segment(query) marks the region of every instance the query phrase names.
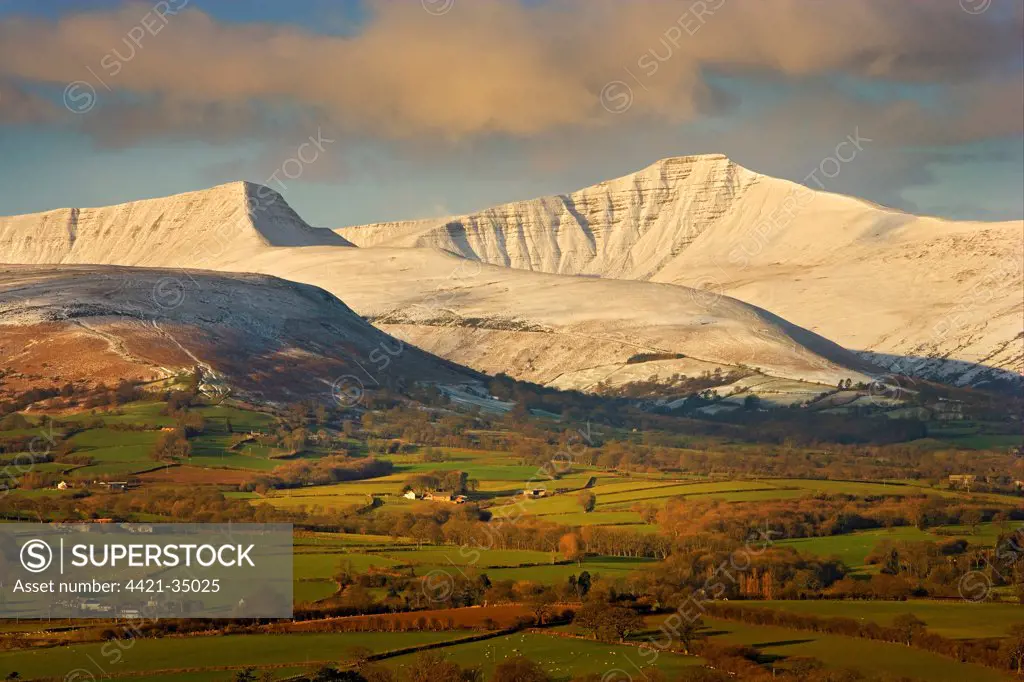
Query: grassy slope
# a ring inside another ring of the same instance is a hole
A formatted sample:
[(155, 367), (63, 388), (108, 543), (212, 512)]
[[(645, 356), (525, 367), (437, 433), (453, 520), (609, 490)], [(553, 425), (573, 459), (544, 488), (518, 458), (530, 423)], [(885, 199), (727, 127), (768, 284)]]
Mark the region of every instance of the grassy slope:
[[(512, 635), (444, 648), (443, 652), (462, 665), (482, 665), (486, 680), (497, 663), (520, 654), (524, 655), (541, 665), (556, 680), (566, 680), (573, 676), (589, 673), (608, 675), (614, 670), (621, 670), (636, 675), (636, 666), (642, 666), (646, 661), (635, 647), (527, 633), (518, 633)], [(673, 679), (672, 673), (699, 663), (699, 658), (665, 654), (659, 658), (657, 666)], [(402, 656), (387, 660), (387, 666), (396, 669), (413, 664), (414, 656)]]
[(714, 619), (706, 619), (714, 639), (753, 646), (765, 654), (788, 657), (810, 656), (821, 660), (834, 669), (857, 669), (873, 673), (901, 676), (933, 682), (997, 682), (1008, 679), (998, 671), (982, 666), (959, 663), (949, 658), (905, 646), (856, 638), (822, 634), (785, 628), (757, 626)]
[(778, 541), (779, 545), (792, 547), (802, 552), (822, 557), (838, 556), (848, 568), (856, 572), (875, 569), (865, 565), (865, 559), (877, 544), (885, 540), (900, 541), (919, 541), (934, 540), (938, 538), (912, 526), (888, 528), (841, 535), (784, 540)]
[(902, 602), (880, 601), (846, 601), (808, 600), (804, 601), (757, 601), (743, 602), (742, 606), (753, 606), (798, 613), (829, 617), (845, 617), (889, 625), (897, 615), (912, 613), (925, 622), (929, 630), (945, 637), (954, 638), (1004, 637), (1012, 625), (1024, 623), (1024, 607), (1012, 604), (974, 603), (966, 601), (947, 601), (913, 600)]

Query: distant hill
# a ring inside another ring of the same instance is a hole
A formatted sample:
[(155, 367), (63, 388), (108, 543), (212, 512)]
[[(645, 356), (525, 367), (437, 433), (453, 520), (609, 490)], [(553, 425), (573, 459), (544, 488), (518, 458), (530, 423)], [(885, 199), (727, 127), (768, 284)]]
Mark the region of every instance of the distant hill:
[(98, 266), (0, 266), (0, 365), (6, 372), (1, 390), (19, 390), (76, 381), (114, 385), (121, 380), (152, 381), (199, 368), (206, 383), (266, 401), (294, 400), (318, 396), (329, 400), (335, 391), (350, 392), (377, 386), (400, 387), (418, 381), (461, 383), (478, 381), (477, 374), (407, 346), (370, 325), (332, 295), (320, 289), (263, 275)]

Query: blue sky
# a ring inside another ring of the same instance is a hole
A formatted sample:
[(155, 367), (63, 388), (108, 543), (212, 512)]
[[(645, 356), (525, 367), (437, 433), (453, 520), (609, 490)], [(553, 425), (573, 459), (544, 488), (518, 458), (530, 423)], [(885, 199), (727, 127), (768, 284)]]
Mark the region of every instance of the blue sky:
[[(566, 191), (639, 169), (663, 157), (719, 151), (754, 170), (802, 182), (849, 134), (872, 140), (828, 182), (828, 188), (911, 211), (954, 218), (1005, 219), (1023, 216), (1024, 152), (1019, 0), (893, 3), (876, 0), (795, 4), (790, 0), (709, 0), (705, 3), (618, 3), (578, 0), (520, 3), (491, 0), (430, 0), (396, 3), (167, 0), (162, 17), (152, 14), (160, 2), (9, 0), (0, 4), (0, 215), (68, 206), (91, 206), (175, 193), (242, 179), (274, 185), (310, 223), (328, 226), (464, 212), (507, 201)], [(326, 141), (295, 178), (274, 183), (310, 136)]]

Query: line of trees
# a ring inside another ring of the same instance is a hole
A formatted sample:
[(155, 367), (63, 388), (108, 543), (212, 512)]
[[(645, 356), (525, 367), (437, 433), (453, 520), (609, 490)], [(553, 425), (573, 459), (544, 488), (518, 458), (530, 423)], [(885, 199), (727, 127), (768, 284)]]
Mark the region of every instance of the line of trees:
[(373, 457), (355, 458), (334, 455), (312, 460), (300, 460), (286, 463), (274, 468), (269, 474), (258, 475), (241, 486), (242, 490), (264, 492), (269, 489), (291, 488), (318, 485), (326, 485), (339, 482), (361, 480), (389, 475), (394, 471), (394, 464), (390, 460), (378, 459)]

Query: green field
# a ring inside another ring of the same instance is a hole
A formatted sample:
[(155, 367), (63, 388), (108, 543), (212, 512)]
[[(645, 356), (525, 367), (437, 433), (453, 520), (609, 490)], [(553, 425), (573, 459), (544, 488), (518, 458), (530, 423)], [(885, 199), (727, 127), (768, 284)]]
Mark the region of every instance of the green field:
[(126, 478), (131, 475), (159, 468), (166, 465), (151, 460), (147, 462), (111, 462), (86, 466), (72, 470), (70, 475), (78, 479), (92, 479), (99, 476), (103, 476), (115, 479)]
[(175, 422), (173, 417), (161, 414), (165, 407), (165, 402), (137, 402), (119, 407), (116, 411), (121, 414), (99, 412), (95, 415), (85, 413), (56, 418), (59, 423), (75, 423), (90, 422), (98, 420), (108, 425), (123, 424), (142, 424), (155, 427), (172, 426)]
[(765, 479), (762, 483), (781, 488), (795, 488), (807, 490), (814, 493), (833, 494), (843, 494), (857, 496), (901, 496), (927, 494), (942, 494), (946, 492), (920, 486), (891, 483), (851, 481), (794, 479)]
[(531, 481), (537, 484), (549, 482), (548, 477), (537, 465), (525, 465), (516, 457), (506, 452), (439, 447), (434, 449), (446, 458), (438, 462), (424, 462), (421, 454), (388, 455), (384, 456), (395, 464), (395, 471), (402, 480), (416, 474), (437, 471), (447, 471), (456, 470), (465, 471), (470, 477), (481, 481), (504, 482), (519, 482), (524, 487)]
[(300, 581), (317, 580), (329, 580), (343, 570), (350, 573), (363, 573), (374, 567), (382, 569), (413, 566), (415, 574), (422, 575), (441, 569), (468, 576), (485, 574), (492, 580), (522, 580), (548, 584), (564, 582), (572, 575), (579, 575), (582, 571), (612, 577), (624, 577), (630, 573), (655, 563), (654, 559), (597, 556), (586, 557), (581, 563), (551, 563), (562, 559), (557, 554), (525, 550), (492, 550), (447, 546), (443, 547), (431, 546), (420, 549), (404, 549), (398, 546), (393, 550), (387, 545), (370, 545), (375, 551), (370, 553), (348, 552), (318, 552), (316, 546), (298, 546), (293, 563), (296, 591)]
[(74, 446), (74, 453), (86, 455), (93, 459), (93, 464), (74, 469), (73, 477), (87, 479), (105, 475), (112, 476), (123, 476), (156, 468), (162, 465), (151, 458), (150, 454), (161, 433), (153, 431), (123, 431), (104, 428), (84, 431), (73, 436), (70, 441)]
[(532, 466), (498, 462), (490, 463), (468, 460), (458, 461), (426, 462), (407, 464), (396, 464), (395, 469), (403, 478), (407, 478), (415, 474), (436, 471), (448, 471), (457, 470), (466, 472), (471, 479), (507, 482), (518, 482), (525, 486), (529, 481), (534, 480), (537, 484), (549, 483), (545, 477), (538, 476), (538, 467)]
[(587, 557), (580, 566), (575, 563), (550, 565), (540, 565), (529, 567), (488, 569), (484, 571), (490, 580), (523, 580), (546, 584), (563, 583), (572, 575), (578, 575), (583, 571), (588, 571), (592, 576), (599, 575), (610, 578), (625, 577), (630, 573), (649, 566), (656, 561), (652, 559), (617, 557)]
[(226, 420), (230, 420), (233, 433), (252, 431), (264, 432), (271, 429), (277, 421), (271, 414), (221, 405), (192, 408), (193, 410), (217, 425), (226, 424)]
[[(548, 480), (542, 469), (509, 452), (435, 447), (446, 458), (440, 462), (424, 462), (422, 446), (393, 432), (382, 438), (346, 441), (346, 450), (362, 455), (383, 449), (402, 450), (399, 454), (375, 454), (394, 463), (394, 473), (373, 479), (254, 493), (238, 493), (238, 473), (213, 472), (230, 499), (297, 512), (327, 513), (365, 506), (375, 498), (378, 506), (345, 519), (315, 518), (297, 527), (371, 529), (384, 534), (399, 523), (375, 523), (391, 512), (433, 513), (440, 522), (442, 504), (406, 499), (399, 494), (412, 476), (435, 471), (464, 470), (476, 483), (469, 496), (506, 525), (520, 514), (571, 527), (597, 526), (638, 533), (658, 533), (658, 525), (644, 522), (650, 507), (664, 506), (670, 499), (715, 500), (740, 503), (834, 495), (870, 497), (928, 494), (954, 504), (968, 499), (963, 493), (920, 481), (885, 482), (698, 477), (680, 473), (624, 474), (582, 466), (555, 480)], [(110, 675), (173, 682), (227, 680), (242, 666), (271, 667), (280, 678), (344, 660), (350, 647), (363, 646), (377, 652), (465, 637), (469, 631), (450, 632), (236, 635), (139, 640), (123, 650), (114, 642), (0, 652), (0, 677), (16, 670), (22, 677), (63, 676), (82, 667), (98, 678)], [(390, 586), (369, 588), (370, 595), (394, 606), (421, 586), (404, 579), (442, 571), (471, 580), (484, 573), (492, 580), (558, 585), (585, 571), (595, 578), (625, 579), (635, 572), (656, 570), (656, 559), (592, 556), (567, 564), (557, 551), (481, 549), (451, 545), (421, 545), (409, 538), (301, 531), (294, 536), (293, 583), (295, 604), (331, 599), (339, 589), (334, 577), (343, 571), (357, 576), (379, 569), (401, 577)], [(848, 668), (938, 682), (1003, 679), (997, 671), (965, 664), (920, 650), (882, 642), (709, 619), (707, 635), (715, 642), (750, 645), (783, 668), (799, 657), (813, 657), (836, 669)], [(900, 614), (913, 613), (925, 622), (930, 632), (952, 638), (1002, 637), (1024, 620), (1024, 608), (1012, 604), (917, 600), (903, 601), (742, 601), (744, 606), (889, 625)], [(603, 675), (617, 669), (632, 675), (645, 660), (636, 647), (556, 636), (572, 631), (572, 626), (560, 626), (543, 634), (523, 632), (444, 648), (440, 651), (463, 665), (482, 665), (486, 675), (499, 662), (523, 653), (560, 680), (591, 672)], [(73, 471), (74, 478), (123, 477), (162, 466), (149, 456), (164, 426), (175, 423), (159, 402), (127, 405), (122, 414), (81, 415), (78, 421), (98, 419), (106, 425), (77, 433), (71, 440), (75, 452), (94, 459), (88, 466), (41, 462), (36, 472)], [(262, 472), (287, 463), (280, 449), (252, 442), (231, 448), (237, 433), (276, 431), (278, 420), (267, 414), (222, 405), (195, 408), (207, 421), (206, 431), (193, 439), (189, 466)], [(826, 537), (779, 539), (775, 543), (816, 557), (837, 557), (862, 578), (879, 570), (864, 561), (882, 542), (941, 542), (961, 536), (975, 546), (991, 546), (1007, 527), (985, 522), (974, 528), (954, 526), (924, 530), (905, 526)], [(657, 662), (670, 678), (701, 659), (664, 653)], [(935, 437), (968, 442), (1004, 438), (951, 429)], [(86, 639), (83, 632), (72, 628), (44, 635), (50, 642)], [(578, 489), (585, 487), (596, 496), (596, 510), (584, 514), (578, 500)], [(313, 458), (332, 454), (325, 441), (318, 441), (296, 457)], [(27, 490), (16, 493), (27, 498), (66, 494), (88, 501), (75, 491)], [(543, 488), (553, 493), (537, 500), (516, 496), (524, 488)], [(385, 661), (393, 669), (414, 664), (412, 653)], [(205, 475), (182, 469), (179, 480), (210, 482)], [(1004, 508), (1019, 498), (989, 494), (977, 498), (999, 501)], [(121, 513), (113, 495), (95, 508)], [(146, 425), (147, 431), (122, 431), (111, 427), (130, 424)], [(14, 646), (25, 646), (12, 635)]]
[(105, 429), (92, 429), (78, 433), (69, 440), (75, 446), (75, 452), (86, 454), (100, 462), (127, 462), (149, 460), (149, 454), (160, 433), (151, 431), (122, 431), (103, 428)]
[[(27, 650), (0, 654), (0, 677), (16, 670), (22, 678), (51, 677), (63, 678), (74, 670), (88, 670), (98, 679), (114, 671), (117, 675), (142, 674), (151, 671), (200, 671), (204, 668), (257, 666), (292, 663), (313, 668), (316, 662), (332, 663), (344, 660), (349, 647), (361, 646), (377, 652), (463, 637), (465, 632), (441, 632), (245, 635), (129, 640), (121, 650), (116, 644), (88, 644), (59, 647), (43, 650)], [(121, 655), (117, 661), (104, 653), (111, 651)], [(223, 671), (218, 679), (231, 679)], [(76, 679), (91, 679), (80, 674)]]
[[(498, 503), (490, 509), (495, 517), (515, 517), (524, 515), (557, 516), (556, 521), (569, 525), (605, 525), (640, 522), (640, 516), (630, 508), (637, 504), (662, 506), (667, 500), (678, 497), (692, 497), (698, 499), (717, 499), (738, 502), (795, 498), (812, 494), (809, 490), (775, 485), (771, 482), (751, 481), (679, 482), (681, 481), (634, 479), (627, 480), (600, 478), (598, 484), (589, 489), (596, 497), (596, 510), (588, 514), (583, 513), (578, 501), (578, 491), (553, 495), (538, 499), (517, 499)], [(563, 485), (559, 482), (545, 484), (549, 490)]]
[[(123, 431), (105, 428), (84, 431), (73, 436), (70, 441), (75, 447), (75, 454), (86, 454), (94, 460), (93, 464), (75, 469), (73, 475), (78, 478), (91, 478), (103, 475), (122, 476), (149, 470), (162, 465), (150, 457), (155, 444), (162, 434), (158, 431)], [(280, 465), (280, 461), (229, 450), (231, 436), (227, 434), (207, 433), (192, 439), (192, 455), (187, 464), (200, 467), (268, 470)]]
[[(992, 523), (982, 523), (973, 529), (968, 526), (940, 526), (929, 528), (929, 532), (939, 541), (954, 537), (966, 539), (972, 546), (981, 546), (994, 547), (999, 537), (1006, 530), (1000, 524)], [(1012, 530), (1024, 527), (1024, 523), (1017, 522), (1009, 524), (1007, 528)]]
[[(557, 495), (538, 499), (519, 498), (500, 502), (489, 508), (495, 518), (515, 517), (530, 515), (541, 516), (545, 515), (560, 514), (582, 511), (577, 499), (577, 493)], [(597, 503), (600, 504), (600, 496)]]
[(599, 505), (616, 505), (655, 500), (662, 500), (673, 497), (686, 496), (703, 496), (718, 493), (725, 493), (769, 489), (773, 487), (754, 481), (724, 481), (707, 483), (689, 483), (669, 485), (653, 485), (646, 489), (641, 489), (625, 492), (605, 492), (600, 490), (600, 485), (594, 491), (598, 496)]
[(350, 573), (364, 573), (371, 567), (385, 568), (400, 565), (399, 561), (375, 554), (343, 553), (299, 553), (294, 555), (293, 566), (293, 576), (295, 580), (318, 579), (329, 579), (343, 570)]
[(384, 535), (348, 534), (326, 533), (320, 532), (316, 533), (305, 532), (295, 534), (294, 545), (296, 551), (303, 551), (310, 548), (354, 547), (400, 546), (414, 544), (414, 541), (407, 538), (395, 538)]
[(897, 541), (927, 541), (936, 540), (935, 536), (911, 526), (902, 526), (889, 529), (881, 529), (840, 535), (806, 538), (799, 538), (777, 541), (778, 545), (791, 547), (799, 551), (825, 558), (838, 556), (846, 566), (854, 572), (873, 569), (865, 564), (865, 559), (879, 543), (886, 540)]
[[(205, 671), (207, 672), (178, 673), (146, 675), (145, 682), (229, 682), (234, 679), (235, 672), (215, 671)], [(273, 675), (272, 680), (290, 680), (310, 671), (302, 667), (282, 666), (284, 667), (275, 667), (271, 670), (261, 671), (260, 676), (268, 672)]]
[(365, 494), (339, 494), (332, 495), (282, 495), (278, 494), (273, 496), (248, 498), (257, 503), (268, 503), (277, 508), (281, 509), (296, 510), (305, 509), (309, 511), (321, 510), (327, 512), (335, 511), (353, 507), (362, 507), (368, 504), (371, 498)]
[(300, 604), (304, 602), (314, 602), (332, 596), (337, 591), (338, 585), (332, 581), (324, 580), (303, 580), (301, 581), (296, 581), (293, 586), (293, 600), (295, 604)]
[[(482, 666), (486, 680), (498, 663), (518, 655), (524, 655), (540, 665), (556, 680), (566, 680), (578, 675), (593, 673), (603, 675), (617, 669), (636, 674), (636, 666), (641, 666), (647, 661), (640, 656), (638, 647), (530, 633), (517, 633), (511, 635), (447, 647), (440, 650), (452, 660), (464, 666)], [(697, 658), (663, 653), (659, 658), (656, 665), (673, 680), (673, 675), (686, 667), (700, 664)], [(386, 660), (384, 664), (393, 669), (413, 665), (415, 655), (405, 655)], [(644, 679), (637, 674), (636, 680)]]
[(638, 523), (640, 524), (615, 524), (604, 526), (597, 526), (599, 527), (614, 530), (624, 530), (632, 533), (643, 534), (656, 534), (661, 531), (660, 527), (655, 524)]
[(333, 577), (341, 571), (357, 574), (366, 572), (371, 566), (381, 568), (398, 566), (400, 562), (385, 555), (336, 551), (340, 549), (389, 548), (403, 549), (410, 541), (375, 535), (351, 535), (320, 533), (305, 533), (294, 537), (293, 577), (295, 581), (293, 585), (295, 603), (318, 601), (334, 594), (338, 589)]
[(568, 526), (589, 526), (593, 525), (612, 526), (620, 526), (624, 529), (642, 532), (637, 529), (643, 524), (640, 514), (634, 511), (604, 511), (584, 512), (577, 507), (577, 511), (561, 513), (551, 518), (544, 519)]
[(429, 547), (417, 550), (399, 551), (388, 551), (386, 556), (404, 563), (461, 566), (473, 565), (479, 568), (485, 568), (497, 566), (512, 566), (549, 564), (561, 558), (557, 554), (530, 550), (511, 550), (477, 549), (471, 546), (463, 547)]
[(231, 444), (231, 434), (213, 434), (206, 433), (192, 439), (192, 454), (188, 461), (190, 465), (199, 467), (218, 468), (244, 469), (268, 471), (283, 463), (279, 460), (270, 459), (264, 456), (258, 456), (247, 454), (243, 451), (233, 451), (228, 449)]
[(1020, 434), (999, 434), (979, 433), (984, 427), (972, 422), (961, 422), (953, 424), (946, 423), (940, 426), (929, 426), (929, 438), (941, 440), (945, 444), (955, 447), (971, 449), (1003, 449), (1022, 444)]
[[(535, 467), (518, 465), (507, 453), (450, 449), (445, 454), (451, 459), (441, 462), (422, 462), (418, 454), (386, 455), (399, 468), (395, 473), (373, 479), (278, 491), (250, 500), (255, 504), (268, 503), (281, 509), (333, 512), (366, 504), (370, 496), (376, 496), (384, 504), (369, 513), (376, 515), (403, 508), (424, 508), (430, 502), (407, 500), (400, 495), (409, 476), (434, 470), (464, 470), (479, 482), (477, 498), (496, 498), (487, 508), (496, 519), (533, 515), (568, 526), (606, 526), (641, 527), (642, 519), (634, 507), (638, 505), (662, 505), (671, 498), (713, 499), (734, 502), (792, 499), (815, 494), (882, 495), (895, 496), (925, 494), (959, 496), (955, 492), (902, 483), (783, 479), (708, 481), (681, 476), (676, 478), (615, 476), (599, 472), (577, 471), (557, 481), (537, 480)], [(835, 553), (850, 559), (854, 568), (862, 566), (863, 558), (873, 547), (869, 537), (850, 536), (844, 539), (793, 540), (784, 542), (807, 546), (807, 550), (825, 557)], [(201, 461), (204, 465), (240, 468), (264, 468), (280, 462), (235, 453), (221, 454), (219, 460)], [(593, 477), (597, 483), (587, 489), (597, 496), (595, 512), (583, 513), (578, 500), (578, 492)], [(544, 487), (552, 493), (537, 500), (516, 496), (520, 490), (529, 487)], [(923, 537), (914, 534), (896, 539), (935, 539), (935, 535)], [(990, 531), (977, 535), (976, 542), (995, 533)], [(570, 492), (559, 494), (552, 492), (557, 488), (569, 488)], [(649, 527), (637, 532), (652, 532)]]
[[(120, 414), (77, 415), (61, 418), (60, 423), (88, 422), (99, 420), (108, 425), (129, 424), (145, 426), (152, 430), (140, 431), (123, 431), (110, 428), (95, 428), (78, 433), (70, 439), (76, 454), (84, 454), (93, 458), (94, 464), (74, 469), (73, 475), (77, 478), (90, 478), (102, 476), (124, 476), (149, 470), (160, 465), (149, 457), (154, 445), (161, 435), (157, 428), (175, 425), (174, 418), (159, 413), (165, 408), (163, 403), (136, 403), (119, 408)], [(232, 436), (226, 429), (228, 419), (234, 432), (267, 431), (276, 421), (268, 414), (224, 406), (206, 406), (192, 409), (207, 420), (207, 432), (191, 440), (193, 451), (188, 464), (200, 467), (269, 470), (282, 463), (277, 460), (269, 459), (272, 449), (257, 445), (246, 445), (238, 451), (229, 450)]]
[(712, 639), (730, 643), (752, 646), (768, 656), (782, 657), (780, 664), (785, 665), (785, 658), (807, 656), (817, 658), (833, 669), (855, 669), (871, 673), (935, 682), (996, 682), (1008, 679), (996, 670), (978, 665), (958, 663), (952, 659), (921, 650), (896, 644), (778, 627), (750, 625), (717, 619), (705, 619)]
[(798, 489), (783, 489), (767, 490), (758, 490), (731, 492), (711, 493), (704, 496), (710, 499), (717, 499), (729, 502), (750, 502), (774, 500), (792, 499), (809, 496), (809, 491)]
[(791, 547), (799, 551), (825, 558), (836, 556), (853, 572), (874, 572), (878, 567), (865, 564), (866, 557), (881, 543), (887, 540), (897, 542), (941, 542), (959, 537), (967, 540), (971, 545), (994, 546), (999, 530), (995, 524), (980, 524), (976, 534), (972, 534), (968, 527), (945, 527), (946, 532), (963, 530), (950, 535), (935, 533), (938, 529), (920, 530), (913, 526), (903, 526), (830, 536), (779, 540), (776, 544)]
[[(30, 470), (39, 473), (61, 473), (67, 471), (69, 472), (82, 467), (79, 465), (57, 462), (41, 462), (32, 464)], [(18, 463), (16, 461), (11, 467), (16, 473), (18, 470)], [(29, 471), (29, 467), (25, 467), (25, 471)]]
[[(381, 477), (373, 479), (345, 482), (328, 485), (279, 490), (278, 489), (261, 500), (276, 505), (293, 505), (293, 501), (280, 501), (286, 498), (297, 498), (306, 500), (306, 504), (313, 504), (313, 498), (319, 498), (316, 503), (327, 504), (332, 497), (350, 497), (356, 495), (364, 498), (368, 495), (387, 495), (396, 496), (400, 494), (404, 478)], [(275, 465), (281, 465), (283, 461), (277, 461)], [(389, 502), (398, 502), (398, 500), (389, 500)]]
[(1013, 604), (976, 603), (959, 600), (942, 601), (920, 600), (910, 600), (902, 602), (876, 601), (805, 600), (801, 601), (755, 601), (743, 602), (742, 606), (747, 606), (827, 617), (843, 617), (889, 625), (897, 615), (912, 613), (925, 622), (928, 630), (949, 638), (977, 638), (1006, 636), (1012, 625), (1024, 623), (1024, 607)]

